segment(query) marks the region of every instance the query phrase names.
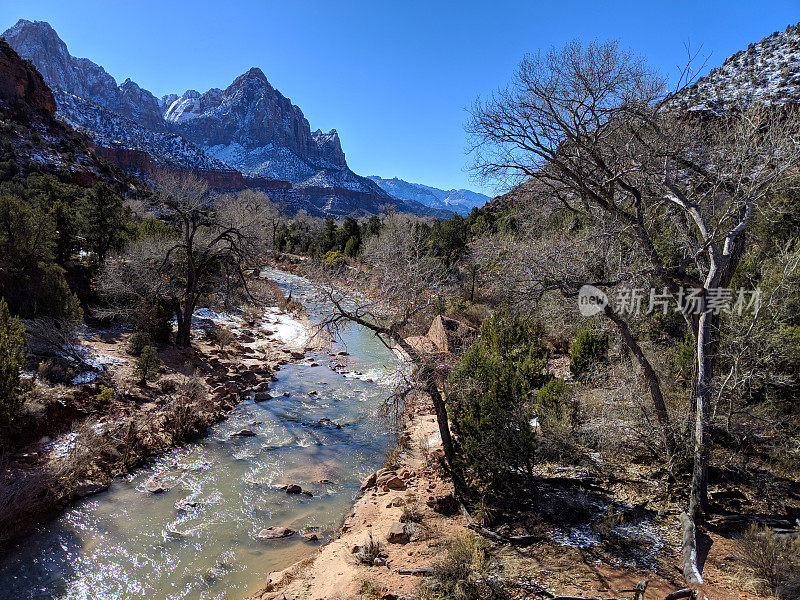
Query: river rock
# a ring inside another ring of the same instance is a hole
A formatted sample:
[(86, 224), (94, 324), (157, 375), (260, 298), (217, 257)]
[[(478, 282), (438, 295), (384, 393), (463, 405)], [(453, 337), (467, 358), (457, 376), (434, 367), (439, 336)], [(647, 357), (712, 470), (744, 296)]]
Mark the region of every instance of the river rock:
[(319, 540), (318, 534), (314, 533), (307, 533), (303, 535), (304, 540), (310, 542), (315, 542)]
[(285, 538), (293, 536), (296, 532), (292, 529), (287, 527), (269, 527), (261, 530), (257, 535), (258, 538), (264, 540)]
[(256, 435), (256, 433), (249, 429), (245, 428), (244, 428), (230, 435), (233, 435), (231, 436), (246, 437), (252, 437)]
[(253, 398), (254, 402), (259, 402), (268, 400), (272, 399), (272, 395), (265, 391), (258, 391), (253, 394)]
[(406, 485), (404, 480), (399, 477), (394, 471), (388, 470), (383, 470), (383, 472), (379, 471), (376, 480), (376, 485), (385, 491), (392, 490), (400, 490), (405, 489)]
[(290, 354), (291, 358), (296, 359), (300, 359), (304, 358), (305, 354), (304, 352), (300, 351), (290, 351)]
[(363, 492), (370, 488), (375, 487), (377, 477), (377, 473), (373, 473), (367, 477), (362, 483), (360, 490)]
[(168, 490), (168, 488), (164, 482), (157, 476), (153, 476), (145, 482), (144, 487), (147, 492), (155, 494), (164, 492)]
[(109, 485), (108, 483), (86, 480), (85, 480), (78, 483), (75, 491), (76, 497), (85, 497), (108, 489)]
[(391, 543), (400, 543), (404, 542), (408, 540), (408, 535), (405, 526), (399, 522), (394, 522), (391, 526), (387, 535), (387, 541)]
[(287, 494), (299, 494), (303, 491), (302, 490), (301, 486), (296, 484), (291, 484), (287, 486), (285, 490)]

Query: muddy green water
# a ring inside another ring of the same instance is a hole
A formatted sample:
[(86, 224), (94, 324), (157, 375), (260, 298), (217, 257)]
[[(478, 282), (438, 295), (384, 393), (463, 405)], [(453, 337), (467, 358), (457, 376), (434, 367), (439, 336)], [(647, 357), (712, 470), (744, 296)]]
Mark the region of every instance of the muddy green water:
[[(257, 404), (245, 399), (226, 420), (214, 427), (206, 438), (172, 451), (126, 478), (115, 482), (108, 491), (83, 500), (0, 556), (0, 600), (64, 599), (127, 600), (140, 599), (238, 599), (262, 587), (267, 572), (283, 568), (317, 551), (317, 546), (298, 537), (262, 542), (255, 536), (260, 529), (273, 525), (318, 532), (322, 540), (333, 532), (350, 508), (363, 476), (379, 467), (392, 440), (379, 408), (391, 391), (399, 361), (368, 331), (354, 326), (343, 333), (341, 343), (349, 353), (345, 376), (330, 368), (343, 359), (324, 353), (309, 356), (304, 363), (285, 366), (269, 391), (277, 398)], [(309, 305), (312, 319), (323, 313), (326, 307), (313, 304), (308, 281), (273, 270), (268, 274)], [(177, 482), (166, 494), (146, 494), (142, 485), (153, 474), (178, 469), (181, 473)], [(314, 496), (291, 496), (273, 486), (297, 482)], [(258, 434), (248, 438), (230, 437), (245, 426)]]

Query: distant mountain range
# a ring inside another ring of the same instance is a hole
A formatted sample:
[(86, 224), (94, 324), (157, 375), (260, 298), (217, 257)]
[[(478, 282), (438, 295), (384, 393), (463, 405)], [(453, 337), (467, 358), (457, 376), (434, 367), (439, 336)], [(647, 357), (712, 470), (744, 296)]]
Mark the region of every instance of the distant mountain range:
[(376, 176), (369, 176), (368, 178), (378, 184), (383, 190), (400, 199), (417, 202), (432, 208), (454, 212), (464, 215), (468, 214), (474, 207), (481, 208), (492, 198), (483, 194), (464, 189), (457, 189), (445, 190), (421, 184), (408, 182), (397, 178), (387, 179)]
[(358, 175), (349, 168), (336, 131), (312, 131), (300, 108), (271, 86), (261, 69), (252, 68), (238, 77), (224, 90), (214, 88), (204, 93), (191, 90), (158, 98), (128, 78), (121, 85), (100, 66), (88, 59), (73, 57), (49, 23), (22, 20), (1, 35), (22, 58), (31, 60), (53, 92), (57, 107), (57, 116), (93, 139), (100, 155), (139, 175), (149, 176), (162, 167), (195, 171), (215, 188), (232, 189), (246, 187), (261, 188), (289, 210), (306, 209), (310, 214), (330, 216), (376, 214), (385, 204), (403, 212), (440, 217), (448, 217), (453, 209), (397, 198), (369, 179)]

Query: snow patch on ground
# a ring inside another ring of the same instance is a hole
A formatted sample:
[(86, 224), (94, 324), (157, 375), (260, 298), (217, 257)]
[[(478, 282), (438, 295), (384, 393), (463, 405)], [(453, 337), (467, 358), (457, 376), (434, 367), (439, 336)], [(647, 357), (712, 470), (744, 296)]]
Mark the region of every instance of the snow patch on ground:
[(294, 318), (279, 312), (277, 308), (271, 307), (266, 309), (266, 314), (261, 325), (264, 328), (273, 332), (269, 337), (282, 341), (287, 344), (301, 346), (306, 344), (310, 337), (310, 333), (306, 325)]
[(553, 541), (563, 546), (582, 548), (587, 548), (602, 541), (600, 537), (592, 528), (591, 525), (587, 524), (551, 532), (550, 536)]

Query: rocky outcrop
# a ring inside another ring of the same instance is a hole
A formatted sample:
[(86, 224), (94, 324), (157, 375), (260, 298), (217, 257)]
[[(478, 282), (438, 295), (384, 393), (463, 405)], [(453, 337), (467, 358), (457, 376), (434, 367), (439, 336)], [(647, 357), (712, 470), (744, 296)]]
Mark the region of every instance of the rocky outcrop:
[(744, 106), (756, 101), (771, 105), (800, 104), (800, 24), (788, 26), (784, 31), (777, 31), (731, 56), (723, 64), (674, 97), (670, 105), (676, 109), (703, 113), (720, 114), (732, 108)]
[(122, 96), (122, 104), (120, 113), (152, 131), (162, 131), (166, 129), (161, 113), (159, 102), (152, 93), (144, 89), (128, 78), (119, 86)]
[(235, 142), (248, 151), (271, 144), (283, 146), (302, 158), (310, 157), (315, 154), (317, 146), (302, 111), (271, 86), (263, 72), (255, 67), (237, 77), (226, 90), (212, 89), (204, 94), (189, 90), (170, 106), (164, 117), (176, 130), (188, 139), (202, 146), (228, 145)]
[(12, 48), (4, 40), (0, 40), (0, 105), (19, 117), (25, 116), (30, 117), (34, 112), (40, 116), (52, 117), (56, 109), (55, 101), (52, 93), (39, 73), (24, 62)]

